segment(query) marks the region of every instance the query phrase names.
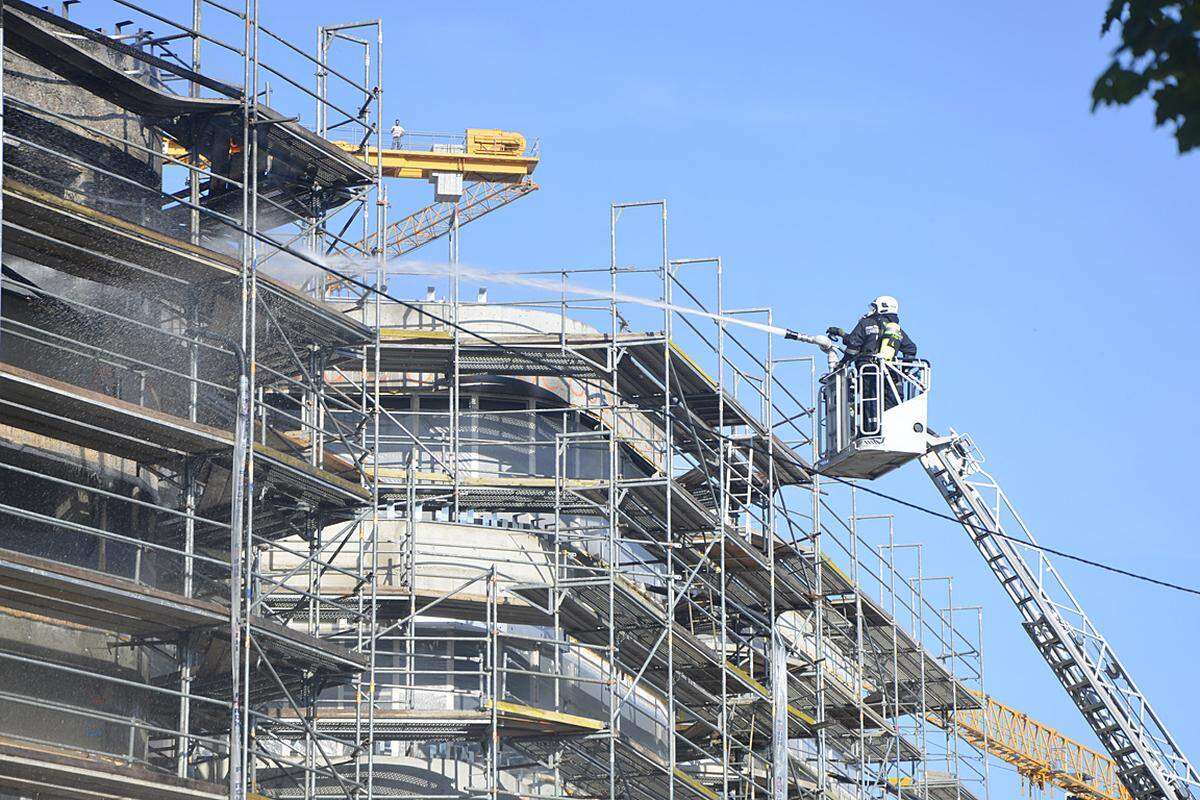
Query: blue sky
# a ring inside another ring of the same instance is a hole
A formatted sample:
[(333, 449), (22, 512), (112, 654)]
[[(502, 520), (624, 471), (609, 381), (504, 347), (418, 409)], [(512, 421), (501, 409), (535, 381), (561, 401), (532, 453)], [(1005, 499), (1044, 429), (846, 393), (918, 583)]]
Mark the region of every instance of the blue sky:
[[(462, 259), (497, 269), (607, 262), (607, 205), (614, 200), (668, 198), (673, 257), (722, 255), (731, 307), (771, 304), (788, 326), (810, 330), (853, 323), (870, 297), (886, 292), (901, 298), (903, 321), (937, 369), (931, 424), (973, 433), (996, 475), (1044, 543), (1182, 583), (1199, 585), (1193, 494), (1196, 375), (1199, 154), (1180, 158), (1167, 131), (1154, 129), (1150, 104), (1090, 114), (1090, 87), (1113, 43), (1098, 39), (1103, 0), (1053, 3), (763, 4), (672, 3), (408, 5), (385, 11), (387, 114), (420, 131), (494, 126), (541, 138), (540, 192), (463, 232)], [(1200, 653), (1200, 600), (1065, 563), (1060, 568), (1192, 758), (1200, 758), (1200, 695), (1189, 689)], [(901, 537), (927, 543), (928, 574), (955, 574), (958, 601), (985, 604), (988, 688), (995, 696), (1090, 743), (1095, 741), (1020, 629), (1015, 613), (961, 530), (947, 522), (901, 513)], [(880, 488), (940, 509), (940, 500), (916, 465), (880, 482)], [(376, 4), (344, 2), (338, 10), (346, 18), (375, 14)], [(867, 510), (893, 510), (866, 500)]]
[[(493, 125), (542, 139), (541, 192), (464, 232), (462, 259), (496, 268), (605, 262), (608, 202), (664, 196), (670, 203), (672, 256), (723, 256), (730, 306), (771, 304), (790, 327), (821, 331), (827, 324), (851, 325), (871, 296), (886, 292), (901, 298), (904, 322), (937, 370), (931, 424), (971, 432), (988, 457), (988, 464), (1044, 543), (1182, 583), (1198, 585), (1191, 420), (1196, 408), (1197, 201), (1200, 155), (1180, 158), (1167, 131), (1155, 128), (1149, 103), (1090, 114), (1090, 88), (1113, 44), (1099, 39), (1103, 0), (1052, 3), (762, 4), (668, 3), (466, 5), (458, 12), (417, 5), (384, 17), (389, 39), (386, 98), (408, 127), (431, 130)], [(1200, 758), (1200, 696), (1189, 688), (1200, 652), (1200, 600), (1062, 562), (1059, 567), (1193, 759)], [(1015, 612), (960, 529), (947, 522), (902, 513), (899, 528), (907, 541), (925, 541), (929, 574), (955, 574), (957, 600), (986, 605), (987, 678), (991, 693), (1088, 743), (1096, 742), (1021, 630)], [(940, 509), (941, 501), (916, 465), (882, 481), (880, 488)]]
[[(1154, 129), (1151, 105), (1089, 113), (1090, 88), (1113, 44), (1098, 37), (1105, 0), (971, 3), (539, 3), (385, 4), (345, 0), (337, 5), (300, 1), (292, 14), (264, 2), (263, 21), (308, 43), (315, 23), (383, 15), (386, 40), (385, 109), (412, 130), (460, 130), (469, 126), (514, 129), (541, 140), (540, 192), (463, 231), (463, 261), (496, 269), (606, 263), (610, 201), (668, 198), (673, 257), (722, 255), (730, 307), (771, 304), (787, 326), (810, 330), (852, 325), (869, 298), (884, 292), (900, 297), (905, 325), (937, 369), (931, 424), (973, 433), (994, 472), (1045, 544), (1181, 583), (1199, 585), (1193, 497), (1200, 281), (1197, 277), (1199, 154), (1180, 158), (1168, 131)], [(1200, 654), (1200, 600), (1062, 562), (1062, 571), (1192, 758), (1200, 758), (1200, 696), (1190, 686)], [(927, 543), (927, 573), (955, 574), (958, 601), (985, 604), (988, 687), (995, 696), (1090, 743), (1095, 741), (1016, 623), (1016, 615), (960, 529), (949, 522), (902, 513), (902, 538)], [(880, 482), (879, 488), (939, 509), (941, 501), (915, 464)], [(425, 186), (396, 186), (393, 213), (427, 202)], [(867, 511), (893, 510), (866, 500)]]

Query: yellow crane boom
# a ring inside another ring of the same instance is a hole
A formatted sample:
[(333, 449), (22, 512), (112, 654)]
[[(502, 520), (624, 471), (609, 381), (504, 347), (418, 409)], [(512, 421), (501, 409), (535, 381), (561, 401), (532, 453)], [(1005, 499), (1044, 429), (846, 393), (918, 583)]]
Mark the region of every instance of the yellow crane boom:
[[(538, 155), (527, 154), (527, 140), (519, 133), (493, 129), (469, 128), (461, 138), (461, 144), (427, 149), (379, 149), (344, 141), (331, 141), (333, 145), (373, 165), (381, 161), (383, 177), (430, 180), (438, 173), (461, 173), (464, 184), (463, 195), (456, 201), (441, 201), (416, 211), (389, 226), (385, 233), (385, 252), (388, 257), (400, 256), (448, 234), (452, 226), (454, 206), (458, 208), (458, 226), (464, 225), (537, 190), (538, 186), (530, 177), (539, 163)], [(164, 141), (164, 153), (171, 158), (184, 159), (189, 154), (178, 142), (168, 139)], [(369, 242), (365, 240), (352, 247), (334, 247), (338, 252), (369, 251)], [(231, 152), (237, 152), (237, 146), (231, 143)]]
[[(389, 225), (385, 233), (385, 257), (390, 258), (402, 256), (449, 233), (452, 225), (452, 203), (436, 203), (413, 212), (400, 220)], [(482, 181), (469, 184), (457, 204), (459, 211), (459, 226), (464, 225), (516, 200), (538, 189), (538, 185), (531, 180), (527, 179), (517, 183)], [(357, 246), (363, 253), (369, 249), (366, 242), (360, 242)]]
[(985, 695), (978, 694), (982, 708), (958, 711), (953, 714), (928, 714), (930, 721), (944, 729), (951, 729), (965, 741), (1013, 766), (1022, 777), (1042, 788), (1048, 783), (1086, 800), (1131, 800), (1131, 796), (1117, 776), (1116, 763), (1109, 757), (1074, 740), (1022, 712)]
[(441, 149), (377, 149), (373, 147), (362, 147), (352, 142), (334, 141), (334, 145), (373, 165), (382, 160), (383, 176), (393, 178), (428, 179), (438, 172), (461, 173), (466, 181), (506, 181), (515, 183), (532, 174), (538, 165), (539, 157), (525, 154), (526, 140), (520, 133), (489, 129), (466, 129), (463, 146)]
[[(467, 129), (460, 146), (441, 149), (379, 149), (372, 147), (361, 147), (356, 143), (331, 140), (331, 144), (373, 165), (381, 159), (384, 177), (410, 179), (428, 179), (438, 172), (460, 173), (466, 181), (508, 182), (519, 183), (534, 172), (539, 162), (537, 155), (526, 155), (526, 138), (519, 133), (490, 129)], [(164, 154), (177, 159), (186, 158), (188, 154), (185, 148), (176, 141), (168, 139), (164, 143)], [(237, 152), (237, 146), (231, 143), (230, 152)]]

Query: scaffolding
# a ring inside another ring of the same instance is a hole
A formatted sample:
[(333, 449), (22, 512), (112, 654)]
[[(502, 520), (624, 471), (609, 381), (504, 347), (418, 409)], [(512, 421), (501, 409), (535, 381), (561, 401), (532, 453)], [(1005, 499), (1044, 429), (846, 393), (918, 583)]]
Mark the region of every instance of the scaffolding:
[[(371, 797), (374, 582), (376, 499), (375, 332), (362, 319), (322, 303), (288, 273), (302, 265), (311, 272), (324, 244), (360, 218), (364, 237), (383, 230), (379, 171), (333, 146), (320, 134), (332, 129), (380, 145), (381, 30), (377, 21), (322, 29), (313, 55), (260, 24), (257, 1), (236, 9), (211, 0), (145, 5), (116, 0), (76, 6), (74, 19), (22, 2), (3, 3), (3, 274), (0, 280), (0, 675), (0, 794), (39, 797), (238, 798), (295, 786), (307, 796), (328, 781), (347, 796)], [(349, 726), (327, 733), (317, 717), (321, 694), (345, 691)], [(317, 111), (309, 125), (274, 109), (274, 99), (296, 106), (302, 97)], [(349, 591), (332, 598), (319, 585), (331, 572), (355, 578)], [(296, 77), (317, 72), (315, 88)]]
[[(508, 274), (509, 286), (485, 286), (455, 269), (457, 242), (450, 240), (450, 268), (384, 275), (390, 298), (376, 308), (381, 417), (378, 476), (381, 505), (375, 779), (413, 797), (684, 798), (822, 797), (963, 800), (987, 796), (988, 773), (981, 753), (932, 722), (977, 708), (983, 681), (980, 610), (956, 605), (949, 579), (901, 568), (902, 555), (920, 547), (896, 542), (890, 519), (886, 538), (872, 540), (873, 516), (856, 514), (853, 486), (823, 482), (814, 469), (817, 366), (811, 358), (774, 354), (769, 336), (752, 341), (726, 320), (704, 320), (670, 306), (679, 301), (700, 312), (771, 322), (771, 310), (726, 307), (721, 259), (671, 259), (667, 247), (666, 203), (613, 204), (609, 265)], [(654, 231), (634, 238), (643, 249), (652, 238), (658, 263), (638, 267), (617, 257), (621, 219), (654, 216)], [(616, 298), (640, 293), (668, 305), (659, 318)]]
[[(510, 288), (479, 286), (457, 268), (462, 225), (536, 188), (528, 179), (489, 183), (388, 225), (382, 160), (355, 155), (382, 152), (382, 26), (376, 21), (319, 27), (311, 55), (262, 23), (254, 0), (237, 9), (209, 0), (139, 6), (126, 0), (89, 0), (75, 20), (10, 0), (3, 3), (5, 57), (0, 372), (0, 642), (2, 701), (29, 712), (0, 717), (0, 794), (158, 798), (482, 797), (677, 799), (776, 798), (987, 800), (988, 772), (979, 750), (935, 723), (985, 709), (980, 610), (957, 604), (949, 578), (924, 575), (920, 545), (897, 541), (894, 520), (860, 512), (853, 483), (823, 481), (815, 470), (818, 366), (732, 324), (729, 317), (772, 323), (770, 308), (729, 308), (720, 258), (671, 258), (665, 200), (611, 205), (608, 265), (527, 272)], [(446, 237), (449, 269), (389, 274), (385, 258)], [(653, 313), (618, 297), (647, 295), (666, 305)]]

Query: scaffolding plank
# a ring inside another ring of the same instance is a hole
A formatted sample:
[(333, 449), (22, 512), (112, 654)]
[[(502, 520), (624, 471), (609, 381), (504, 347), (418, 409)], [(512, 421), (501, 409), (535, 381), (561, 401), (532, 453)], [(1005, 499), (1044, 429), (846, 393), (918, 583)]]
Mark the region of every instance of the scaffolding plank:
[(19, 796), (41, 796), (61, 798), (65, 800), (105, 800), (118, 798), (130, 800), (224, 800), (228, 795), (221, 786), (190, 779), (182, 779), (168, 773), (153, 771), (116, 757), (103, 758), (65, 749), (24, 743), (8, 738), (0, 738), (0, 786)]
[[(226, 636), (230, 612), (225, 605), (212, 600), (186, 597), (118, 576), (0, 548), (0, 603), (46, 616), (115, 632), (138, 635), (154, 635), (183, 630), (209, 629)], [(367, 662), (364, 657), (290, 627), (260, 616), (251, 617), (252, 630), (268, 651), (338, 670), (365, 669)]]
[[(584, 735), (602, 730), (605, 724), (598, 720), (509, 701), (493, 701), (477, 709), (440, 710), (436, 709), (410, 709), (379, 707), (374, 710), (375, 741), (406, 741), (478, 739), (488, 736), (491, 730), (492, 706), (495, 706), (497, 730), (501, 738), (521, 737), (522, 739)], [(336, 735), (353, 734), (357, 723), (355, 710), (347, 708), (323, 709), (315, 723), (318, 732)], [(272, 715), (286, 723), (298, 723), (294, 713), (288, 710), (281, 710)], [(304, 730), (297, 725), (291, 732), (299, 735)]]
[[(240, 262), (226, 255), (172, 237), (41, 190), (6, 176), (3, 183), (4, 251), (78, 277), (118, 286), (138, 286), (142, 292), (164, 294), (182, 301), (195, 285), (204, 284), (215, 288), (215, 297), (224, 297), (227, 303), (240, 302)], [(372, 330), (330, 306), (312, 299), (287, 284), (259, 272), (257, 278), (260, 297), (271, 304), (274, 313), (294, 341), (334, 347), (360, 346), (373, 340)]]
[(232, 446), (232, 437), (224, 431), (182, 419), (44, 376), (0, 361), (0, 421), (36, 433), (89, 448), (144, 462), (160, 461), (182, 455), (213, 453)]
[[(159, 462), (185, 455), (219, 454), (233, 449), (233, 436), (227, 432), (46, 377), (0, 361), (0, 422), (76, 445), (143, 462)], [(314, 504), (329, 507), (350, 507), (371, 500), (371, 493), (359, 485), (259, 442), (252, 449), (262, 471), (261, 480)]]

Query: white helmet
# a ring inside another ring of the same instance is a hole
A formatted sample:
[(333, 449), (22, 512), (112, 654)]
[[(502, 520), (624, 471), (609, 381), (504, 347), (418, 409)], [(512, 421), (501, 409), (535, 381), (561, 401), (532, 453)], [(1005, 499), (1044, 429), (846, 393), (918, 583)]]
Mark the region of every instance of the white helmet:
[(898, 314), (899, 310), (899, 305), (897, 299), (891, 296), (884, 295), (876, 298), (871, 302), (871, 312), (882, 314)]

